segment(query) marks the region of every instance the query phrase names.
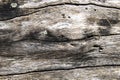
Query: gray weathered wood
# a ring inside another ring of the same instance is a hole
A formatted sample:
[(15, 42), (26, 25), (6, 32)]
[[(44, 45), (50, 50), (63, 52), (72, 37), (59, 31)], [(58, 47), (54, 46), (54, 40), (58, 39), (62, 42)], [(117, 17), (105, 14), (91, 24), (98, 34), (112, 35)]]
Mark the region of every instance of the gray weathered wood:
[[(92, 76), (97, 75), (102, 80), (118, 79), (119, 75), (119, 71), (120, 61), (120, 7), (120, 1), (118, 0), (60, 0), (32, 0), (34, 1), (28, 0), (9, 0), (3, 1), (5, 0), (0, 0), (0, 70), (1, 80), (7, 79), (14, 80), (18, 77), (18, 80), (30, 80), (29, 77), (33, 76), (32, 80), (36, 77), (38, 79), (42, 80), (46, 80), (46, 76), (50, 76), (52, 77), (48, 80), (52, 80), (56, 79), (52, 76), (56, 74), (58, 75), (58, 80), (60, 80), (59, 75), (63, 77), (62, 79), (72, 79), (67, 76), (60, 75), (64, 74), (73, 75), (70, 77), (74, 77), (72, 72), (77, 75), (79, 73), (78, 77), (76, 77), (72, 80), (89, 80), (87, 76), (89, 76), (90, 80), (96, 80), (100, 79)], [(14, 3), (19, 6), (14, 7)], [(37, 77), (40, 75), (45, 75), (42, 77)], [(108, 76), (104, 78), (103, 76)], [(100, 70), (101, 76), (99, 73)], [(52, 71), (54, 72), (47, 72)], [(33, 73), (36, 72), (38, 73)], [(111, 71), (116, 71), (114, 72)]]
[(14, 75), (4, 76), (0, 77), (1, 80), (7, 80), (5, 79), (14, 80), (119, 80), (120, 78), (119, 79), (120, 73), (120, 67), (98, 67), (96, 68), (91, 68), (93, 69), (89, 68), (87, 68), (83, 69), (85, 68), (80, 69), (66, 70), (53, 71), (39, 72), (27, 73), (29, 74)]

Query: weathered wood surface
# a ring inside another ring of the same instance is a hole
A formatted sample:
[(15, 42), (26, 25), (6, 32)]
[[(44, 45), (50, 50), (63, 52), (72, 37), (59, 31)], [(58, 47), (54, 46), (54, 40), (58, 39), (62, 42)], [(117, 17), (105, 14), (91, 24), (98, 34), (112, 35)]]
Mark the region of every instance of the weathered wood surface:
[(35, 78), (39, 80), (61, 80), (61, 76), (63, 80), (108, 80), (112, 79), (119, 80), (120, 52), (120, 1), (118, 0), (32, 0), (14, 0), (16, 1), (10, 0), (0, 0), (0, 70), (1, 80), (7, 79), (14, 80), (34, 80)]
[(0, 80), (8, 80), (6, 79), (13, 80), (118, 80), (120, 79), (119, 75), (120, 77), (120, 67), (113, 67), (115, 68), (111, 67), (105, 67), (107, 68), (103, 67), (95, 67), (97, 68), (93, 67), (95, 68), (90, 69), (92, 68), (88, 68), (84, 69), (85, 68), (79, 69), (68, 70), (54, 71), (38, 72), (29, 73), (25, 74), (17, 75), (9, 76), (11, 75), (7, 76), (4, 76), (0, 77)]

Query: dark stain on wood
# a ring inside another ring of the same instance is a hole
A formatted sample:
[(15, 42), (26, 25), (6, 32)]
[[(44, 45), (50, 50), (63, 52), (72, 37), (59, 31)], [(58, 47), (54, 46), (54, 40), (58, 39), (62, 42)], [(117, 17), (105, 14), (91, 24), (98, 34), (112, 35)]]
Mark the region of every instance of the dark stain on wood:
[[(13, 10), (17, 8), (18, 8), (19, 5), (18, 0), (8, 0), (6, 1), (2, 0), (1, 4), (2, 3), (3, 3), (0, 7), (0, 11), (8, 11)], [(11, 5), (12, 3), (16, 3), (17, 5), (14, 9)]]
[(112, 26), (120, 22), (118, 21), (120, 20), (107, 19), (100, 19), (97, 23), (98, 25), (106, 27), (104, 29), (100, 28), (99, 29), (100, 32), (98, 32), (102, 35), (110, 35), (110, 31)]
[(109, 19), (110, 23), (112, 24), (116, 24), (120, 22), (119, 20), (117, 20)]
[(101, 26), (111, 26), (110, 22), (106, 19), (100, 19), (98, 23), (97, 24)]
[(101, 26), (111, 26), (112, 24), (116, 24), (120, 21), (119, 20), (107, 19), (100, 19), (97, 24)]
[(105, 0), (97, 0), (100, 2), (105, 3), (107, 1)]

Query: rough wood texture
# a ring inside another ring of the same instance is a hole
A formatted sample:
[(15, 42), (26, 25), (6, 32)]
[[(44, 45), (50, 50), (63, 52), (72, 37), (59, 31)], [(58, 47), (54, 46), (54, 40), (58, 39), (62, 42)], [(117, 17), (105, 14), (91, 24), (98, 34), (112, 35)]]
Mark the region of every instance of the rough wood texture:
[(41, 80), (115, 80), (119, 80), (120, 72), (120, 14), (120, 0), (32, 0), (0, 0), (0, 80), (36, 80), (34, 79)]
[(119, 75), (120, 77), (120, 67), (113, 67), (115, 68), (111, 67), (105, 67), (107, 68), (103, 67), (97, 67), (95, 68), (89, 68), (83, 69), (85, 68), (79, 69), (68, 70), (54, 71), (38, 72), (29, 73), (25, 74), (17, 75), (9, 76), (11, 75), (7, 76), (4, 76), (0, 77), (1, 80), (7, 80), (5, 79), (14, 80), (118, 80), (120, 79)]

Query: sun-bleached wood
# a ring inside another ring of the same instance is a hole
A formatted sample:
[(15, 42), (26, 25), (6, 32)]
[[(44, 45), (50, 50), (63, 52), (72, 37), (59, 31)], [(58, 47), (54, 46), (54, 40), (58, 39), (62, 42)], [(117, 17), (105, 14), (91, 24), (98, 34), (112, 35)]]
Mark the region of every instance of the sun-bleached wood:
[[(120, 9), (119, 0), (32, 0), (9, 0), (3, 1), (5, 0), (0, 0), (0, 76), (1, 80), (9, 79), (12, 80), (16, 80), (17, 77), (20, 80), (28, 80), (36, 78), (40, 80), (47, 80), (46, 76), (50, 77), (49, 79), (53, 80), (56, 78), (52, 76), (55, 75), (58, 80), (62, 79), (72, 79), (67, 75), (72, 75), (71, 77), (75, 79), (72, 80), (92, 80), (96, 79), (104, 80), (117, 79), (119, 76), (119, 72), (116, 71), (119, 70), (120, 60), (119, 55), (120, 57)], [(13, 3), (18, 5), (14, 9), (11, 5)], [(78, 73), (78, 77), (74, 77), (73, 73), (77, 75)], [(100, 78), (95, 77), (93, 78), (94, 74)], [(40, 75), (45, 75), (42, 77), (37, 77)], [(60, 74), (69, 74), (64, 76)], [(89, 79), (86, 77), (84, 76), (89, 76)], [(60, 75), (63, 78), (59, 78)], [(98, 73), (101, 72), (101, 75)]]

